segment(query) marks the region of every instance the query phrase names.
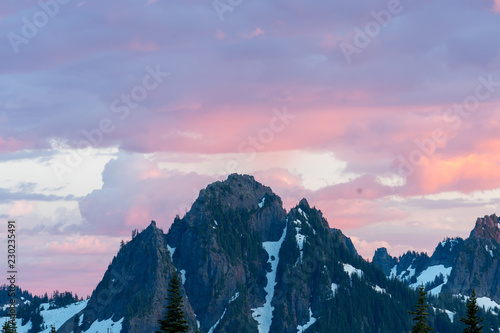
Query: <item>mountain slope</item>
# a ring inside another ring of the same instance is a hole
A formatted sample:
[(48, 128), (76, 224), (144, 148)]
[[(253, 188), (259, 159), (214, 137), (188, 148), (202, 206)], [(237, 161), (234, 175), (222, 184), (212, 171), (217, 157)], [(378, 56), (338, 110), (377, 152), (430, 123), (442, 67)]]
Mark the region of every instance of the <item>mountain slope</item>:
[(470, 295), (474, 287), (478, 298), (479, 304), (496, 313), (500, 311), (500, 277), (498, 273), (500, 269), (500, 235), (499, 218), (495, 215), (478, 218), (475, 225), (468, 238), (464, 240), (460, 238), (447, 239), (437, 245), (431, 257), (424, 253), (420, 254), (413, 252), (409, 252), (398, 258), (391, 257), (385, 248), (378, 249), (375, 253), (372, 262), (382, 268), (388, 278), (397, 278), (413, 288), (417, 287), (424, 283), (426, 291), (435, 296), (446, 297), (453, 295), (465, 301), (463, 296)]
[[(412, 324), (407, 312), (416, 302), (418, 295), (399, 280), (386, 278), (389, 269), (394, 262), (404, 262), (405, 267), (400, 269), (396, 266), (394, 274), (405, 275), (403, 271), (420, 261), (415, 270), (423, 271), (427, 262), (442, 263), (448, 257), (437, 255), (434, 259), (413, 254), (398, 260), (386, 254), (385, 272), (377, 266), (362, 259), (357, 253), (351, 241), (339, 230), (330, 228), (320, 211), (313, 207), (304, 199), (287, 213), (283, 207), (281, 199), (269, 188), (259, 183), (251, 176), (233, 174), (226, 181), (212, 183), (204, 189), (184, 217), (176, 217), (168, 233), (164, 234), (154, 222), (125, 245), (112, 261), (85, 308), (74, 315), (59, 328), (58, 332), (87, 332), (100, 323), (120, 323), (122, 332), (144, 333), (155, 331), (158, 327), (157, 320), (164, 311), (167, 284), (176, 269), (181, 276), (185, 310), (191, 331), (212, 332), (407, 332)], [(453, 323), (445, 308), (458, 315), (465, 313), (463, 302), (452, 300), (435, 304), (437, 311), (431, 311), (430, 320), (441, 328), (440, 332), (452, 332), (458, 323)]]

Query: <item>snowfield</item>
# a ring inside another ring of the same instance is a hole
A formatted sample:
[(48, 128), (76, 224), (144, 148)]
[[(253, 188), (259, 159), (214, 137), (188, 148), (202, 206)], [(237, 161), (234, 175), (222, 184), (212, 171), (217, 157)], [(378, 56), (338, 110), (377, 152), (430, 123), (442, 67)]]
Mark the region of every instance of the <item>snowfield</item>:
[(266, 293), (265, 304), (261, 307), (251, 309), (253, 319), (257, 321), (259, 333), (265, 333), (269, 332), (273, 317), (273, 313), (274, 307), (271, 306), (271, 302), (274, 296), (274, 290), (276, 283), (276, 278), (277, 268), (279, 261), (279, 252), (286, 235), (288, 224), (286, 224), (281, 237), (278, 241), (273, 242), (269, 241), (262, 244), (269, 257), (268, 261), (271, 265), (271, 271), (266, 274), (267, 284), (265, 288)]
[(313, 317), (313, 314), (311, 309), (309, 306), (309, 317), (310, 317), (309, 321), (305, 324), (303, 325), (299, 325), (297, 328), (297, 333), (301, 333), (308, 329), (308, 328), (316, 322), (316, 318)]
[(441, 284), (433, 289), (429, 291), (429, 294), (434, 295), (438, 295), (441, 291), (443, 285), (446, 284), (453, 268), (451, 267), (446, 268), (444, 265), (437, 265), (429, 267), (420, 274), (417, 278), (417, 282), (409, 286), (415, 289), (419, 287), (423, 284), (429, 283), (434, 281), (438, 276), (443, 275), (444, 279), (444, 283)]
[(352, 266), (353, 265), (347, 264), (343, 264), (344, 271), (352, 278), (352, 275), (355, 274), (360, 278), (363, 276), (363, 271)]
[(82, 332), (87, 333), (117, 333), (121, 332), (122, 326), (122, 325), (124, 318), (121, 319), (117, 322), (113, 322), (110, 317), (110, 319), (105, 320), (101, 321), (95, 321), (88, 330)]
[[(49, 310), (50, 303), (42, 303), (40, 306), (40, 314), (44, 319), (44, 323), (47, 327), (46, 329), (39, 332), (40, 333), (49, 333), (53, 325), (57, 330), (69, 319), (81, 311), (87, 306), (88, 300), (72, 303), (71, 305), (65, 307)], [(110, 332), (117, 333), (121, 332), (123, 319), (116, 322), (114, 322), (110, 319), (99, 322), (95, 321), (88, 330), (84, 331), (84, 333), (106, 333)], [(30, 321), (25, 325), (21, 327), (21, 319), (16, 319), (17, 327), (17, 333), (27, 333), (32, 326), (31, 321)], [(9, 317), (0, 317), (0, 323), (5, 322)], [(83, 315), (81, 315), (78, 322), (82, 323), (83, 319)]]

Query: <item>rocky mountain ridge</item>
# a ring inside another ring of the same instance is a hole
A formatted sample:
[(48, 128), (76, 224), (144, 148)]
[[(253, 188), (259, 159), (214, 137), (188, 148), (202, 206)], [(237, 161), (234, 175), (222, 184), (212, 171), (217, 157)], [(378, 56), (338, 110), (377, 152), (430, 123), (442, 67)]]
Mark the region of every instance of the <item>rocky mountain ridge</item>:
[(500, 283), (498, 273), (500, 269), (500, 219), (494, 214), (478, 218), (474, 228), (467, 239), (457, 238), (449, 238), (438, 244), (430, 257), (424, 253), (408, 252), (399, 258), (391, 257), (385, 248), (378, 249), (375, 253), (372, 262), (382, 268), (388, 278), (396, 278), (415, 288), (422, 283), (426, 284), (426, 290), (435, 295), (446, 293), (454, 295), (469, 295), (474, 287), (479, 298), (487, 298), (500, 305)]
[[(166, 285), (176, 269), (180, 273), (186, 314), (192, 332), (198, 329), (202, 332), (267, 332), (328, 331), (335, 320), (338, 332), (367, 331), (374, 326), (394, 331), (404, 331), (410, 327), (410, 319), (397, 302), (403, 302), (409, 307), (416, 295), (398, 281), (388, 281), (380, 269), (360, 258), (351, 241), (338, 229), (331, 229), (319, 210), (313, 207), (304, 199), (287, 213), (283, 207), (281, 199), (268, 187), (258, 183), (252, 176), (232, 174), (227, 180), (211, 184), (201, 191), (198, 198), (183, 218), (176, 217), (168, 233), (164, 234), (154, 222), (125, 245), (114, 258), (85, 308), (59, 328), (58, 332), (86, 333), (93, 323), (110, 319), (116, 322), (123, 319), (122, 332), (144, 333), (154, 331), (165, 305)], [(396, 314), (399, 320), (378, 321), (375, 310), (380, 304)], [(392, 298), (388, 293), (402, 288), (404, 299)], [(347, 303), (352, 310), (351, 316), (342, 315)]]
[[(67, 314), (69, 319), (56, 327), (59, 333), (129, 332), (134, 333), (154, 332), (158, 327), (158, 321), (165, 309), (168, 282), (176, 271), (180, 275), (184, 306), (191, 332), (304, 332), (408, 332), (412, 323), (407, 311), (412, 309), (417, 299), (417, 293), (411, 288), (433, 274), (437, 277), (427, 288), (444, 291), (462, 278), (458, 261), (463, 261), (465, 267), (471, 263), (466, 258), (459, 258), (468, 243), (460, 239), (448, 240), (439, 245), (431, 258), (424, 254), (408, 253), (399, 258), (393, 258), (384, 250), (378, 250), (372, 264), (358, 255), (352, 242), (340, 230), (331, 228), (321, 212), (303, 199), (288, 212), (283, 207), (281, 199), (268, 187), (258, 183), (252, 176), (232, 174), (227, 180), (213, 183), (201, 190), (199, 196), (185, 216), (176, 218), (166, 234), (154, 221), (124, 245), (113, 259), (89, 300), (74, 308), (75, 314)], [(457, 319), (465, 314), (464, 302), (457, 298), (440, 297), (430, 299), (433, 307), (429, 319), (439, 332), (458, 332), (461, 324)], [(500, 246), (493, 248), (495, 240), (478, 230), (471, 239), (489, 243), (489, 251), (500, 250)], [(500, 326), (496, 314), (485, 313), (487, 325), (497, 330)], [(478, 228), (493, 226), (491, 220), (479, 223)], [(445, 272), (441, 278), (436, 272)]]

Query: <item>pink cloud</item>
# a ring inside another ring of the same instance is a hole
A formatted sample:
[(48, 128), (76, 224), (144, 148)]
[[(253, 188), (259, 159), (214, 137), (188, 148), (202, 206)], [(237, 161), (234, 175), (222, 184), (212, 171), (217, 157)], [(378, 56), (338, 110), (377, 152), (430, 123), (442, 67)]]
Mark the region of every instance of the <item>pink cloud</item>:
[[(45, 233), (24, 236), (25, 245), (18, 251), (22, 260), (18, 282), (20, 287), (27, 290), (36, 295), (42, 295), (46, 292), (50, 295), (54, 290), (75, 292), (80, 296), (90, 295), (93, 289), (102, 277), (110, 261), (117, 252), (120, 245), (120, 239), (116, 237), (99, 236), (57, 235), (57, 236)], [(129, 240), (130, 236), (123, 239)]]
[(474, 153), (467, 155), (458, 156), (451, 158), (444, 158), (437, 156), (428, 157), (423, 158), (422, 165), (416, 167), (414, 175), (409, 176), (408, 194), (429, 194), (450, 191), (458, 191), (468, 193), (479, 190), (490, 190), (500, 187), (500, 173), (499, 166), (500, 160), (495, 154), (481, 153)]
[(107, 254), (116, 249), (116, 244), (112, 245), (109, 244), (109, 240), (93, 236), (82, 235), (84, 236), (70, 236), (60, 240), (60, 239), (52, 241), (42, 246), (38, 251), (44, 251), (43, 248), (48, 251), (53, 255), (100, 255)]
[(155, 44), (155, 43), (139, 41), (140, 40), (135, 40), (129, 43), (129, 49), (134, 51), (149, 52), (153, 52), (158, 50), (158, 45)]
[(227, 36), (222, 30), (218, 29), (217, 29), (214, 35), (216, 39), (221, 40), (225, 39)]
[(25, 141), (19, 140), (11, 137), (9, 138), (5, 138), (1, 136), (0, 137), (0, 152), (3, 153), (7, 153), (12, 152), (19, 151), (28, 147), (32, 144)]
[(242, 37), (245, 38), (249, 39), (254, 38), (260, 35), (263, 35), (264, 33), (264, 31), (260, 28), (258, 26), (255, 30), (248, 34), (243, 34)]
[(495, 13), (500, 13), (500, 0), (494, 0), (494, 5), (493, 9)]
[(35, 210), (35, 206), (36, 206), (34, 202), (30, 202), (25, 200), (21, 200), (19, 201), (15, 201), (12, 205), (9, 210), (9, 216), (17, 216), (21, 217), (29, 215)]
[(332, 51), (338, 48), (338, 44), (343, 40), (343, 38), (332, 33), (328, 33), (323, 36), (323, 37), (320, 44), (321, 48), (327, 51)]
[[(314, 206), (323, 210), (331, 225), (352, 231), (404, 220), (412, 209), (386, 200), (394, 192), (410, 202), (412, 196), (449, 191), (469, 192), (498, 188), (500, 183), (497, 153), (500, 148), (497, 138), (500, 128), (497, 91), (456, 127), (439, 117), (443, 110), (473, 95), (480, 76), (486, 77), (498, 67), (500, 47), (495, 42), (500, 26), (496, 13), (500, 13), (500, 2), (459, 1), (451, 7), (442, 2), (424, 2), (407, 8), (347, 64), (338, 45), (339, 41), (353, 42), (356, 26), (363, 28), (371, 19), (370, 11), (386, 8), (388, 1), (356, 2), (319, 1), (312, 7), (296, 1), (251, 2), (230, 14), (223, 27), (209, 4), (193, 1), (133, 1), (126, 4), (113, 0), (105, 2), (85, 2), (85, 6), (66, 4), (53, 20), (16, 53), (10, 46), (0, 49), (3, 66), (0, 70), (1, 79), (0, 151), (8, 160), (15, 151), (46, 149), (51, 139), (58, 138), (75, 147), (84, 137), (81, 131), (97, 129), (102, 119), (110, 118), (116, 129), (104, 135), (99, 147), (120, 146), (120, 157), (105, 167), (102, 186), (80, 201), (80, 210), (85, 222), (70, 229), (76, 234), (129, 235), (130, 229), (144, 227), (152, 218), (167, 228), (176, 213), (183, 214), (203, 187), (214, 180), (211, 176), (164, 171), (146, 159), (127, 156), (126, 151), (145, 153), (176, 152), (180, 157), (169, 157), (180, 164), (221, 154), (238, 152), (242, 146), (260, 152), (298, 150), (330, 152), (347, 163), (347, 170), (362, 175), (346, 183), (311, 191), (304, 189), (301, 178), (289, 170), (258, 168), (257, 179), (273, 187), (289, 208), (305, 196)], [(415, 141), (429, 140), (435, 128), (443, 128), (448, 136), (414, 171), (400, 188), (384, 187), (376, 181), (377, 175), (396, 171), (391, 162), (419, 148)], [(172, 75), (135, 107), (125, 119), (111, 109), (111, 102), (143, 82), (146, 67), (158, 64)], [(4, 1), (1, 5), (3, 31), (21, 32), (23, 16), (31, 16), (40, 7), (24, 1)], [(296, 117), (264, 145), (261, 138), (270, 128), (274, 109), (285, 107)], [(12, 214), (35, 213), (31, 202), (23, 202), (12, 205)], [(73, 270), (64, 276), (83, 274), (85, 261), (72, 266), (71, 259), (63, 259)], [(79, 252), (92, 245), (103, 246), (89, 239), (75, 240)], [(359, 237), (360, 245), (368, 249), (377, 240)], [(67, 250), (70, 243), (54, 243), (54, 252)], [(393, 235), (386, 242), (394, 246), (401, 235)], [(457, 207), (436, 214), (455, 215)], [(435, 201), (420, 209), (444, 205)], [(47, 272), (42, 284), (54, 277)], [(63, 277), (56, 281), (64, 285)]]

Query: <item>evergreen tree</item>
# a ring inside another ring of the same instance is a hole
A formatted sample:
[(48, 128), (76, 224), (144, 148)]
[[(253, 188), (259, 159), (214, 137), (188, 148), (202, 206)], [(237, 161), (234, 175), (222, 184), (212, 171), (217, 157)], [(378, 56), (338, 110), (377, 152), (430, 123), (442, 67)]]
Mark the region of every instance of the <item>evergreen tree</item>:
[(13, 330), (11, 328), (10, 322), (7, 320), (2, 327), (2, 331), (0, 332), (5, 333), (13, 333)]
[(417, 304), (415, 307), (415, 311), (407, 311), (415, 317), (413, 319), (415, 323), (412, 329), (412, 333), (427, 333), (435, 331), (427, 325), (427, 316), (430, 314), (425, 310), (428, 306), (426, 303), (426, 294), (423, 284), (419, 289), (419, 296)]
[(466, 305), (467, 309), (466, 317), (460, 319), (466, 326), (463, 332), (466, 333), (481, 333), (484, 326), (479, 324), (485, 319), (479, 317), (478, 314), (480, 308), (477, 304), (476, 294), (474, 288), (471, 296), (468, 300)]
[(167, 311), (163, 319), (157, 320), (160, 324), (160, 330), (155, 333), (175, 333), (188, 332), (189, 327), (188, 327), (184, 312), (182, 308), (183, 304), (182, 297), (180, 290), (180, 282), (176, 271), (173, 276), (169, 283), (167, 299), (169, 304), (165, 307)]

